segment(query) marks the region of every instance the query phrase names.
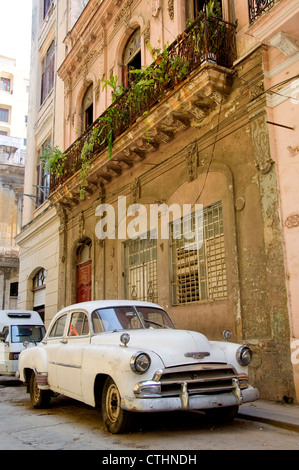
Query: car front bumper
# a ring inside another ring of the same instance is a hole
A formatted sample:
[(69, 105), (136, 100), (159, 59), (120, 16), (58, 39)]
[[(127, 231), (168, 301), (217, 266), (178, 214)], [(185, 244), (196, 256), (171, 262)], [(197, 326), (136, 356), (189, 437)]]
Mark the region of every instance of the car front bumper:
[(189, 396), (185, 389), (179, 396), (171, 397), (139, 398), (122, 398), (122, 408), (129, 411), (138, 412), (160, 412), (182, 410), (203, 410), (234, 406), (242, 405), (244, 403), (252, 402), (259, 399), (259, 393), (257, 389), (251, 386), (243, 390), (237, 389), (231, 393), (227, 393), (208, 395), (195, 395)]

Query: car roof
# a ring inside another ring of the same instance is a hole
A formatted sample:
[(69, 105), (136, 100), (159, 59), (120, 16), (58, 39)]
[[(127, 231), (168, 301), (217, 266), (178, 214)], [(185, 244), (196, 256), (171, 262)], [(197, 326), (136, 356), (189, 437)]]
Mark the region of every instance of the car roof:
[(153, 303), (144, 301), (124, 300), (97, 300), (85, 302), (78, 303), (70, 305), (60, 310), (58, 313), (64, 313), (73, 310), (79, 309), (84, 310), (91, 313), (93, 311), (100, 308), (120, 306), (135, 306), (152, 307), (163, 309), (160, 305)]

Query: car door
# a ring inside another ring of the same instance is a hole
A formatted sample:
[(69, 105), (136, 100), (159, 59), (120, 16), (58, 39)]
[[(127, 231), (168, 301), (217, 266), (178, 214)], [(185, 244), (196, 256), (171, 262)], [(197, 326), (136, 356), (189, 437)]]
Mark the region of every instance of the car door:
[(69, 321), (66, 335), (61, 342), (58, 350), (57, 363), (57, 374), (58, 384), (61, 392), (79, 399), (82, 398), (82, 360), (84, 348), (90, 343), (90, 328), (87, 314), (84, 311), (72, 311)]
[(67, 313), (58, 317), (52, 327), (47, 336), (42, 342), (45, 349), (48, 363), (48, 383), (52, 389), (57, 389), (58, 387), (57, 361), (59, 348), (64, 340), (68, 315)]

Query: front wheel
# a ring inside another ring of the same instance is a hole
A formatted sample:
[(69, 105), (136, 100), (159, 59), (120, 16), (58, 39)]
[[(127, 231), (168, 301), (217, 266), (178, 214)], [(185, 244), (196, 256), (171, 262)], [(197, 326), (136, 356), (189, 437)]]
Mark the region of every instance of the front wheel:
[(109, 431), (114, 434), (128, 432), (131, 428), (133, 420), (132, 413), (122, 409), (121, 406), (121, 397), (118, 389), (114, 381), (109, 377), (108, 377), (105, 382), (103, 389), (102, 398), (102, 414), (104, 422), (108, 430)]
[(47, 408), (49, 406), (51, 398), (51, 391), (49, 390), (40, 390), (37, 384), (35, 372), (32, 372), (30, 379), (30, 397), (32, 406), (37, 409)]

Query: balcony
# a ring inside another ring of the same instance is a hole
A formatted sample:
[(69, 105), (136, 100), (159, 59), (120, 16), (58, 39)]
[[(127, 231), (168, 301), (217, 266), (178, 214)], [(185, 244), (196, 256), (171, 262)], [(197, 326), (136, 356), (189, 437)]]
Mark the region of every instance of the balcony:
[[(203, 14), (166, 49), (156, 56), (156, 60), (151, 66), (152, 75), (148, 77), (146, 85), (140, 90), (140, 81), (135, 80), (87, 130), (62, 155), (60, 168), (51, 174), (50, 187), (50, 200), (63, 202), (78, 202), (78, 181), (74, 183), (75, 175), (82, 174), (82, 162), (90, 169), (86, 189), (91, 192), (101, 182), (109, 182), (113, 177), (121, 174), (123, 168), (131, 167), (136, 160), (140, 161), (152, 150), (156, 149), (159, 145), (172, 139), (175, 133), (188, 127), (192, 119), (204, 119), (210, 111), (217, 105), (218, 93), (227, 93), (234, 60), (236, 59), (235, 26), (220, 19)], [(180, 93), (181, 87), (185, 87), (183, 101)], [(99, 155), (108, 148), (108, 155)], [(68, 188), (61, 189), (67, 182)], [(194, 82), (198, 74), (199, 78)]]

